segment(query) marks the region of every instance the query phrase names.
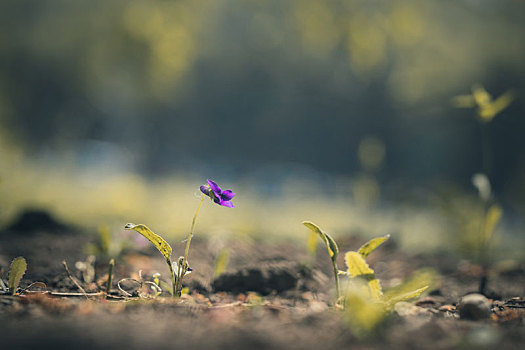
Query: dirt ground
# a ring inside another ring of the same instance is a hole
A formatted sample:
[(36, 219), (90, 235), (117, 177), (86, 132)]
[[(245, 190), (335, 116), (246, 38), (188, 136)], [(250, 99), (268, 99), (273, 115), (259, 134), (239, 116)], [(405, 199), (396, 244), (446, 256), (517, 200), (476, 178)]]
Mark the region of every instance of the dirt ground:
[[(213, 279), (213, 265), (217, 250), (212, 242), (197, 239), (192, 244), (190, 261), (193, 271), (184, 281), (190, 292), (178, 300), (163, 294), (155, 299), (121, 298), (115, 284), (120, 278), (138, 277), (137, 270), (143, 270), (143, 278), (148, 281), (155, 272), (160, 272), (165, 279), (169, 273), (164, 261), (152, 246), (128, 250), (116, 261), (112, 298), (106, 299), (102, 294), (88, 298), (84, 296), (63, 296), (28, 292), (18, 296), (0, 295), (0, 349), (57, 348), (91, 349), (95, 348), (150, 349), (180, 348), (193, 349), (336, 349), (347, 348), (370, 349), (422, 349), (477, 348), (518, 349), (525, 345), (525, 302), (525, 270), (522, 264), (490, 277), (488, 294), (492, 309), (490, 317), (479, 320), (460, 319), (456, 306), (461, 297), (477, 289), (479, 268), (450, 254), (408, 255), (400, 251), (393, 240), (378, 249), (367, 259), (385, 286), (393, 285), (419, 268), (432, 267), (441, 274), (441, 283), (405, 311), (395, 312), (372, 334), (358, 338), (350, 330), (343, 312), (333, 307), (331, 266), (325, 252), (320, 250), (312, 269), (303, 264), (308, 258), (303, 246), (289, 243), (266, 243), (251, 241), (229, 242), (230, 259), (226, 272)], [(79, 289), (66, 274), (62, 261), (66, 260), (72, 275), (82, 282), (82, 277), (74, 262), (86, 260), (85, 245), (97, 239), (88, 235), (64, 232), (12, 234), (0, 231), (0, 269), (5, 282), (9, 263), (14, 257), (23, 256), (27, 259), (28, 269), (21, 283), (22, 289), (37, 281), (46, 283), (45, 291), (79, 293)], [(107, 260), (97, 259), (95, 282), (80, 284), (89, 294), (104, 291), (107, 271)], [(341, 251), (357, 249), (364, 241), (355, 237), (340, 242)], [(182, 252), (185, 243), (172, 244), (175, 257)], [(341, 255), (340, 267), (345, 266)]]

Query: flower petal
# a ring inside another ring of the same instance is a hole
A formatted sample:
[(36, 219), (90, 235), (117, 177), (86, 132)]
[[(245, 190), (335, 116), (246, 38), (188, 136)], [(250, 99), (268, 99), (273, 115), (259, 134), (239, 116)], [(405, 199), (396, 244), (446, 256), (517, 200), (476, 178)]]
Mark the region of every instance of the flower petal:
[(235, 192), (234, 194), (231, 190), (226, 190), (222, 192), (221, 196), (222, 200), (229, 201), (235, 196)]
[(219, 187), (217, 183), (209, 179), (207, 179), (207, 183), (208, 183), (212, 191), (219, 194), (222, 193), (222, 189)]
[(207, 185), (204, 185), (200, 186), (200, 191), (204, 194), (209, 196), (210, 194), (210, 187)]
[(219, 205), (231, 208), (234, 208), (234, 206), (232, 202), (230, 201), (221, 201), (219, 204)]

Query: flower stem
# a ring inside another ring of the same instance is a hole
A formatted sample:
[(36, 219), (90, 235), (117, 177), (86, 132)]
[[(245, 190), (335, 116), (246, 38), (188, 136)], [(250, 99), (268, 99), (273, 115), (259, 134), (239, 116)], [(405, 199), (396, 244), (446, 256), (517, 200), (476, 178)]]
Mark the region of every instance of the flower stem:
[(106, 287), (106, 296), (108, 296), (110, 294), (112, 281), (113, 272), (114, 264), (115, 264), (114, 259), (112, 259), (109, 261), (108, 272), (108, 277)]
[(185, 253), (183, 257), (182, 264), (179, 264), (179, 268), (182, 270), (177, 280), (177, 295), (180, 296), (182, 288), (182, 280), (187, 270), (187, 265), (188, 267), (187, 260), (190, 246), (193, 235), (193, 232), (196, 220), (204, 199), (206, 195), (202, 194), (201, 199), (198, 206), (193, 218), (189, 234), (188, 235), (185, 251)]
[(333, 268), (336, 287), (336, 300), (338, 301), (340, 297), (340, 291), (339, 274), (337, 265), (335, 261), (332, 261)]
[(166, 259), (167, 263), (169, 266), (172, 282), (172, 296), (175, 297), (176, 295), (175, 290), (176, 292), (176, 280), (173, 268), (173, 265), (170, 259)]

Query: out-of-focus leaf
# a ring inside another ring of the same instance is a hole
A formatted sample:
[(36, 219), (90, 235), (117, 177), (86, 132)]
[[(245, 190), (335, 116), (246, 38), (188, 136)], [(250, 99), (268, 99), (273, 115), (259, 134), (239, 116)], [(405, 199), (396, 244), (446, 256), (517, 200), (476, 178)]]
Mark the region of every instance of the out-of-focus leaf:
[(173, 289), (171, 285), (161, 280), (159, 281), (161, 282), (157, 284), (162, 288), (162, 290), (168, 291), (172, 296), (173, 294)]
[(482, 200), (486, 202), (490, 199), (492, 191), (490, 182), (488, 178), (485, 174), (481, 173), (477, 173), (472, 176), (472, 183), (476, 188), (478, 191), (479, 195)]
[(418, 289), (405, 293), (387, 298), (385, 297), (383, 301), (388, 310), (395, 306), (395, 304), (399, 302), (406, 301), (417, 298), (425, 291), (428, 289), (428, 286), (425, 286)]
[(101, 249), (104, 254), (110, 254), (111, 242), (111, 231), (108, 225), (100, 225), (98, 228), (98, 233), (100, 241), (100, 247)]
[(348, 274), (353, 278), (359, 277), (364, 279), (367, 281), (370, 292), (370, 294), (374, 300), (378, 300), (382, 294), (381, 287), (378, 280), (376, 278), (374, 272), (365, 261), (360, 253), (352, 251), (350, 251), (345, 254), (345, 261), (347, 265), (348, 270)]
[(476, 106), (475, 98), (471, 95), (460, 95), (452, 98), (452, 105), (457, 108), (472, 108)]
[(427, 289), (427, 288), (431, 290), (435, 288), (439, 282), (439, 275), (435, 270), (431, 269), (424, 269), (417, 271), (409, 278), (402, 283), (385, 291), (384, 292), (383, 300), (388, 304), (391, 304), (391, 300), (403, 301), (407, 299), (398, 300), (400, 297), (404, 296), (419, 290), (424, 289), (420, 292), (422, 292)]
[(497, 204), (493, 204), (487, 212), (486, 216), (484, 229), (483, 234), (483, 242), (486, 244), (491, 238), (495, 228), (501, 219), (503, 212), (501, 207)]
[(337, 245), (335, 241), (331, 236), (320, 229), (317, 225), (313, 223), (308, 221), (304, 221), (303, 224), (304, 225), (319, 236), (325, 244), (328, 250), (330, 256), (334, 261), (337, 256), (339, 252), (338, 246)]
[(317, 237), (318, 235), (313, 231), (311, 231), (307, 242), (307, 250), (310, 256), (314, 257), (316, 256), (317, 248)]
[(170, 245), (161, 237), (153, 232), (146, 226), (142, 224), (136, 225), (132, 223), (127, 223), (124, 229), (134, 230), (142, 235), (155, 245), (155, 246), (161, 253), (166, 259), (170, 260), (171, 258), (172, 249)]
[(389, 239), (390, 235), (386, 235), (386, 236), (375, 238), (369, 241), (359, 248), (358, 253), (364, 258), (365, 258), (383, 243), (387, 240)]
[(488, 104), (491, 103), (492, 98), (490, 94), (483, 88), (484, 87), (478, 84), (477, 84), (472, 87), (472, 95), (475, 101), (478, 106), (483, 106)]
[(356, 337), (364, 337), (368, 335), (386, 318), (387, 314), (383, 304), (370, 298), (366, 289), (360, 288), (352, 288), (346, 291), (344, 299), (345, 301), (345, 319), (349, 322), (351, 330)]
[(514, 99), (514, 95), (512, 91), (508, 91), (500, 96), (492, 102), (484, 105), (479, 105), (478, 113), (483, 122), (490, 122), (494, 117), (511, 104)]
[(224, 249), (221, 249), (217, 256), (215, 260), (214, 269), (214, 276), (219, 276), (225, 272), (229, 263), (229, 252), (227, 248), (222, 248)]
[(14, 295), (19, 284), (21, 279), (26, 271), (27, 265), (26, 260), (22, 257), (16, 257), (12, 262), (10, 266), (9, 272), (8, 285), (9, 290), (13, 296)]

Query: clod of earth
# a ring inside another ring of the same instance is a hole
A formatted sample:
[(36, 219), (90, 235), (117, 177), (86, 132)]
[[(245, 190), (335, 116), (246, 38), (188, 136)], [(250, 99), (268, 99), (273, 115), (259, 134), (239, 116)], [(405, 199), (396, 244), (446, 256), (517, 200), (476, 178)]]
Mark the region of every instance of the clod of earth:
[(459, 311), (460, 318), (464, 319), (477, 320), (485, 319), (490, 317), (491, 313), (491, 304), (489, 300), (484, 296), (480, 294), (468, 294), (462, 298), (457, 306), (457, 310)]
[(216, 278), (212, 283), (212, 287), (214, 291), (221, 291), (237, 293), (242, 293), (251, 291), (259, 293), (263, 295), (267, 295), (273, 292), (283, 292), (307, 285), (311, 288), (319, 284), (321, 277), (314, 274), (311, 269), (295, 263), (280, 262), (256, 267), (247, 267), (231, 273), (225, 273)]

